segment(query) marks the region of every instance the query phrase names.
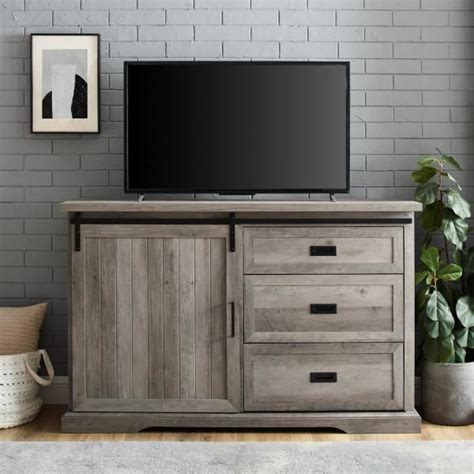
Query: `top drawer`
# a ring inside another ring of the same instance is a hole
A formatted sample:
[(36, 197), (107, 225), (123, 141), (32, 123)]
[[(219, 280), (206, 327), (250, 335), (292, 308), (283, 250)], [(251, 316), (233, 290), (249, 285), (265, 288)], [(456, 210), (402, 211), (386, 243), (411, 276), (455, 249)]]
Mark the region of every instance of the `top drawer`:
[(244, 273), (294, 274), (369, 273), (403, 273), (403, 227), (371, 227), (367, 226), (337, 227), (249, 227), (244, 229)]

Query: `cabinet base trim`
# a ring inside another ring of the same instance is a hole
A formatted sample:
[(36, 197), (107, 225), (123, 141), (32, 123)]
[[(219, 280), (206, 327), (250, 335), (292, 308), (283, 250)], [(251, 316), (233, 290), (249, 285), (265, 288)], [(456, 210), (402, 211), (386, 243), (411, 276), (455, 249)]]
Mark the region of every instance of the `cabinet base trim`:
[(110, 433), (123, 432), (129, 433), (138, 432), (148, 428), (157, 428), (244, 429), (275, 428), (281, 429), (302, 428), (308, 429), (319, 428), (335, 428), (347, 433), (419, 433), (421, 428), (421, 419), (416, 411), (404, 412), (310, 413), (271, 413), (207, 414), (126, 413), (68, 412), (63, 417), (61, 423), (62, 431), (68, 433)]

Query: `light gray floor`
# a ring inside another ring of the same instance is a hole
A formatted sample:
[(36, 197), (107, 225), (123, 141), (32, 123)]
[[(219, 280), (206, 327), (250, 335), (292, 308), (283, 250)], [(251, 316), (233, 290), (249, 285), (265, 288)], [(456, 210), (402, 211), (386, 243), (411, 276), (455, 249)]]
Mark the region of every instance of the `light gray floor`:
[(80, 473), (85, 472), (118, 473), (128, 472), (141, 473), (156, 472), (173, 473), (344, 473), (442, 473), (461, 474), (474, 472), (474, 441), (441, 441), (363, 442), (270, 443), (266, 442), (243, 443), (161, 442), (102, 442), (98, 443), (80, 442), (0, 442), (0, 473)]

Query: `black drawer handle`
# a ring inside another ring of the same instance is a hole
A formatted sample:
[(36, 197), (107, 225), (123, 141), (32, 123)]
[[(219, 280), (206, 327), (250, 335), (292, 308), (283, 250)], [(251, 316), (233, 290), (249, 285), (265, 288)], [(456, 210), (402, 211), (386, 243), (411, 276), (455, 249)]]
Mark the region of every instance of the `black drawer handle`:
[(230, 302), (231, 316), (230, 329), (231, 327), (230, 336), (231, 338), (235, 337), (235, 302), (231, 301), (233, 302)]
[(311, 372), (310, 375), (310, 383), (333, 383), (337, 382), (337, 373), (335, 372)]
[(313, 314), (337, 314), (337, 304), (310, 304), (310, 313)]
[(310, 246), (310, 256), (337, 256), (337, 250), (336, 246)]

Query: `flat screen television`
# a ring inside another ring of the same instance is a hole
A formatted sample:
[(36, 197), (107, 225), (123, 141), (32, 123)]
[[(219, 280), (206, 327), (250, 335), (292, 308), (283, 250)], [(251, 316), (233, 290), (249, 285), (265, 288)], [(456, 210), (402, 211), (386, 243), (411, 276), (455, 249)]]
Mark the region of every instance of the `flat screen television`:
[(276, 193), (343, 193), (349, 191), (349, 105), (350, 91), (348, 62), (125, 62), (125, 191), (136, 193), (209, 193), (232, 194)]

